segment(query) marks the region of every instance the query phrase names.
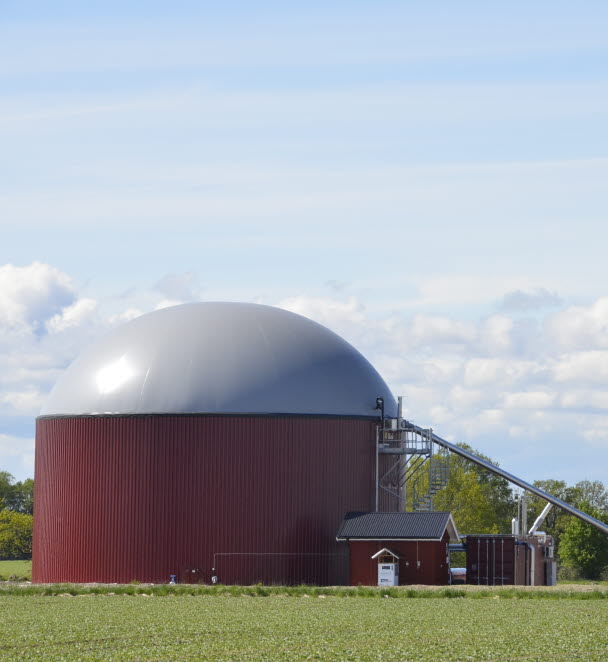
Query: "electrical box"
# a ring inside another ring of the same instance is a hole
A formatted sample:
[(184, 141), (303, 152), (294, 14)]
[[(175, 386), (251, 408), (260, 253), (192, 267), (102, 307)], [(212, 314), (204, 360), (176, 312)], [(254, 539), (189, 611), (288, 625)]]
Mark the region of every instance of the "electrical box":
[(548, 586), (553, 586), (557, 585), (557, 565), (555, 561), (546, 561), (545, 566), (545, 572), (546, 574), (545, 579), (545, 584)]
[(378, 563), (378, 586), (399, 586), (399, 563)]

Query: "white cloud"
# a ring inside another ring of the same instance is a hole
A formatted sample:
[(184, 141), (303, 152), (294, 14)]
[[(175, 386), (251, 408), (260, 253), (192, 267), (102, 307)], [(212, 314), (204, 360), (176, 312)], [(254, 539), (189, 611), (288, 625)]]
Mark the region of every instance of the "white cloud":
[(608, 351), (596, 350), (575, 353), (561, 357), (555, 365), (554, 370), (555, 379), (559, 382), (575, 381), (596, 384), (608, 383)]
[(490, 303), (500, 298), (506, 290), (516, 291), (527, 290), (530, 284), (527, 279), (519, 277), (518, 278), (488, 275), (482, 279), (476, 277), (457, 274), (451, 275), (438, 275), (415, 279), (420, 295), (409, 304), (416, 306), (426, 306), (431, 305), (436, 306)]
[(446, 399), (454, 410), (468, 410), (479, 407), (480, 403), (484, 402), (487, 398), (488, 393), (480, 390), (474, 390), (465, 388), (457, 384), (450, 391)]
[(608, 425), (603, 427), (589, 428), (583, 430), (583, 436), (590, 444), (604, 449), (608, 448)]
[(21, 437), (0, 433), (0, 469), (6, 470), (18, 479), (33, 476), (34, 462), (34, 439)]
[(30, 266), (20, 267), (9, 264), (0, 266), (0, 327), (10, 330), (28, 330), (39, 331), (43, 329), (45, 323), (55, 315), (59, 314), (63, 308), (72, 305), (76, 296), (70, 277), (50, 265), (35, 261)]
[(464, 369), (464, 382), (468, 387), (490, 386), (499, 384), (503, 387), (511, 387), (524, 381), (533, 381), (537, 376), (541, 375), (543, 370), (542, 366), (533, 361), (522, 360), (515, 358), (487, 358), (472, 358), (466, 361)]
[(562, 392), (559, 403), (562, 408), (586, 410), (593, 409), (608, 411), (608, 391), (604, 390), (588, 389), (579, 389), (577, 390), (570, 390)]
[(139, 309), (134, 307), (130, 307), (125, 310), (113, 315), (110, 315), (107, 319), (108, 324), (112, 325), (116, 324), (130, 321), (142, 315), (144, 313)]
[(411, 321), (410, 334), (413, 345), (420, 346), (451, 345), (461, 345), (473, 342), (476, 338), (477, 332), (473, 324), (450, 319), (446, 317), (436, 316), (415, 315)]
[(60, 332), (70, 328), (79, 326), (90, 317), (97, 307), (97, 301), (90, 298), (83, 298), (78, 300), (71, 305), (66, 307), (59, 313), (53, 316), (46, 324), (48, 330), (52, 332)]
[(547, 335), (555, 344), (559, 348), (566, 351), (580, 349), (585, 350), (597, 348), (608, 348), (608, 297), (601, 297), (588, 307), (576, 306), (557, 312), (548, 318), (546, 322)]
[(505, 409), (531, 409), (535, 410), (548, 408), (553, 406), (556, 399), (555, 394), (539, 391), (521, 392), (509, 393), (504, 398), (504, 405)]
[(503, 315), (493, 315), (483, 322), (480, 330), (481, 342), (490, 355), (498, 355), (508, 353), (512, 347), (512, 340), (511, 335), (514, 325), (513, 320)]
[(22, 414), (37, 415), (44, 401), (45, 395), (35, 388), (27, 386), (22, 390), (5, 392), (0, 395), (0, 407), (5, 406), (12, 412), (16, 412)]
[(198, 279), (195, 273), (190, 271), (180, 274), (169, 273), (164, 276), (157, 282), (154, 288), (163, 294), (168, 300), (177, 300), (185, 302), (194, 300), (200, 298), (200, 288), (198, 283)]
[(345, 301), (327, 298), (304, 296), (298, 296), (285, 299), (278, 303), (280, 307), (295, 313), (309, 317), (321, 323), (325, 323), (329, 325), (333, 325), (346, 322), (351, 323), (363, 323), (365, 320), (365, 308), (355, 297), (351, 297)]
[(342, 336), (358, 348), (366, 345), (370, 333), (374, 328), (374, 324), (366, 314), (366, 310), (363, 304), (355, 297), (350, 297), (345, 300), (334, 299), (327, 297), (315, 297), (303, 295), (283, 299), (277, 305), (282, 308), (309, 318), (327, 327)]
[(557, 307), (563, 304), (562, 300), (555, 292), (551, 292), (544, 288), (539, 288), (530, 292), (526, 292), (521, 290), (516, 290), (508, 293), (502, 298), (501, 309), (505, 312), (526, 312), (539, 310), (544, 308)]

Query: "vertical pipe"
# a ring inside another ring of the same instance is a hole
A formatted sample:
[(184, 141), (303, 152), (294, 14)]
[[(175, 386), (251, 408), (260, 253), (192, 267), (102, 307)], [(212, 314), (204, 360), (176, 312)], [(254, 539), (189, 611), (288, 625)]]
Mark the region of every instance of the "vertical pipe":
[(528, 542), (527, 544), (530, 552), (530, 585), (533, 586), (535, 585), (535, 557), (536, 549), (532, 544)]
[(429, 459), (429, 487), (428, 485), (430, 502), (429, 505), (430, 511), (432, 512), (434, 508), (433, 503), (433, 493), (432, 489), (433, 471), (434, 461), (433, 457), (434, 447), (432, 429), (429, 429), (430, 456)]
[(486, 538), (486, 548), (485, 552), (486, 562), (486, 585), (489, 585), (489, 540), (490, 539)]
[(527, 493), (528, 492), (524, 491), (521, 497), (522, 501), (522, 522), (520, 530), (523, 536), (528, 531), (527, 520), (527, 516), (528, 500)]
[[(406, 485), (405, 476), (407, 469), (407, 456), (404, 454), (399, 457), (399, 462), (398, 479), (400, 483), (403, 477), (403, 484), (401, 497), (402, 509), (405, 513), (407, 509), (407, 504), (406, 500), (407, 496), (406, 491)], [(398, 396), (397, 423), (397, 433), (399, 436), (402, 451), (406, 445), (407, 436), (407, 432), (402, 429), (403, 409), (403, 396)], [(396, 490), (399, 491), (399, 484)]]
[(380, 434), (378, 428), (376, 428), (376, 460), (375, 483), (375, 511), (378, 512), (379, 508), (379, 440)]

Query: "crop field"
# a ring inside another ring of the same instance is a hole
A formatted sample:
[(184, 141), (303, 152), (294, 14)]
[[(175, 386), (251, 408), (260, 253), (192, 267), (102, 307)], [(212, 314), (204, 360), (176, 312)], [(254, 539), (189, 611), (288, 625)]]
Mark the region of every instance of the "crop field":
[(327, 596), (295, 597), (272, 595), (261, 597), (206, 595), (152, 595), (143, 591), (132, 594), (88, 593), (73, 595), (0, 594), (0, 660), (260, 660), (375, 660), (443, 660), (447, 661), (490, 660), (509, 662), (520, 660), (608, 660), (608, 599), (519, 599), (515, 597), (393, 599)]

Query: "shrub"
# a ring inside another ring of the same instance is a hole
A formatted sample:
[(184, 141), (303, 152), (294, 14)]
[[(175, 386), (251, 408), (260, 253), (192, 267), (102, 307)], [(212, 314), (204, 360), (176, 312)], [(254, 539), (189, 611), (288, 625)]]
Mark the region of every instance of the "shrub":
[(31, 558), (32, 550), (32, 535), (33, 519), (32, 515), (12, 511), (5, 508), (0, 511), (0, 560), (14, 560)]
[(561, 581), (577, 581), (582, 579), (582, 574), (581, 570), (577, 567), (559, 566), (558, 571), (558, 579)]

